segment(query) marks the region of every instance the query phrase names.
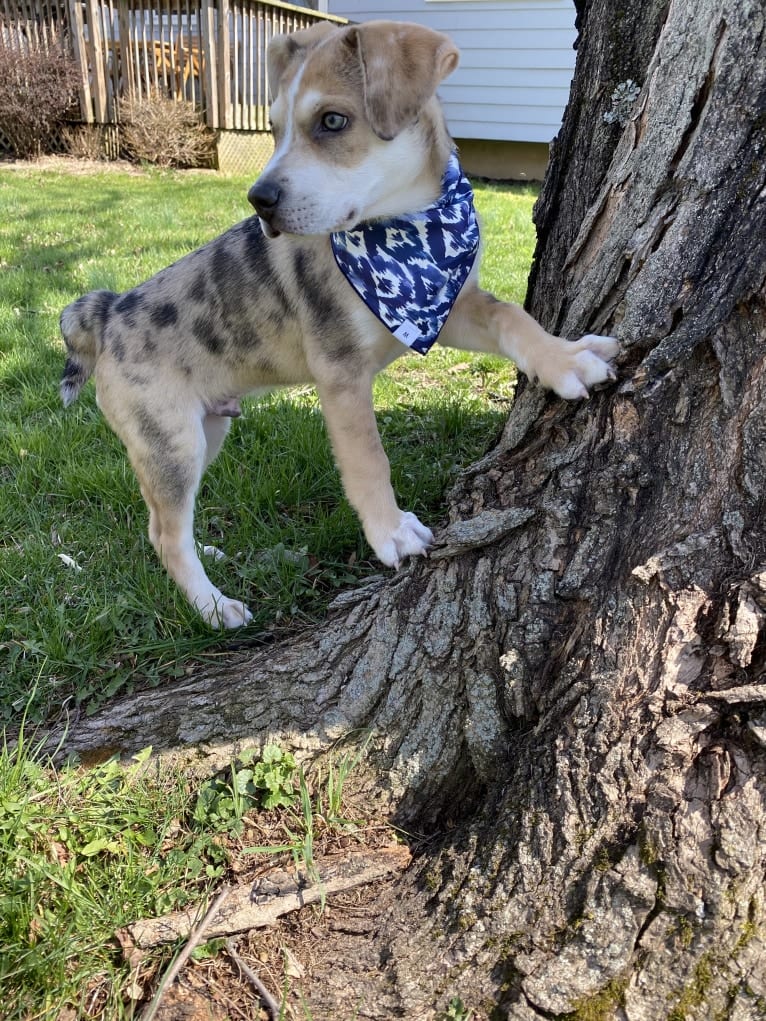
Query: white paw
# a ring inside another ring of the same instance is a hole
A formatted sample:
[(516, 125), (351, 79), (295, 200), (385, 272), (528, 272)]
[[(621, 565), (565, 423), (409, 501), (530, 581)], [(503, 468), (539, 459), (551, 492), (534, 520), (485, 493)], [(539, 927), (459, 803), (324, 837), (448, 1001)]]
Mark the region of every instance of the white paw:
[(561, 397), (570, 400), (587, 398), (589, 388), (604, 381), (616, 379), (616, 375), (609, 361), (618, 353), (619, 345), (615, 338), (588, 334), (576, 342), (561, 341), (562, 345), (554, 367), (547, 378), (541, 380)]
[(242, 627), (252, 620), (252, 614), (243, 602), (231, 599), (219, 594), (218, 596), (209, 598), (204, 604), (196, 603), (197, 608), (205, 622), (215, 629), (229, 629)]
[(401, 512), (398, 526), (392, 531), (381, 530), (379, 534), (368, 536), (377, 556), (386, 566), (398, 568), (406, 557), (425, 555), (429, 546), (433, 543), (433, 535), (430, 529), (423, 525), (412, 512)]

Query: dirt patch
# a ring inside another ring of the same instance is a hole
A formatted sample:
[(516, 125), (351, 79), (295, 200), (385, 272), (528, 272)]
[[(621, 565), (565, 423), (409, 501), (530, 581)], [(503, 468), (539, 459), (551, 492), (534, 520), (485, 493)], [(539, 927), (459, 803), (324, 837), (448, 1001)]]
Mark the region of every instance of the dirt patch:
[[(371, 940), (395, 898), (396, 883), (392, 881), (334, 897), (324, 908), (308, 908), (288, 917), (268, 930), (255, 930), (236, 940), (236, 953), (268, 989), (285, 1019), (321, 1021), (381, 1021), (392, 1016), (385, 1004), (383, 964)], [(266, 1009), (251, 983), (242, 973), (224, 948), (207, 960), (191, 960), (164, 997), (154, 1021), (217, 1021), (241, 1019), (252, 1021), (271, 1021), (273, 1015)]]
[[(201, 939), (201, 949), (186, 962), (176, 980), (163, 991), (154, 1021), (269, 1021), (277, 1017), (297, 1021), (339, 1021), (389, 1018), (394, 1016), (387, 1005), (385, 968), (374, 938), (395, 903), (402, 874), (412, 855), (385, 816), (385, 796), (368, 781), (344, 798), (344, 816), (355, 823), (326, 823), (317, 816), (313, 839), (313, 865), (318, 875), (332, 877), (350, 858), (397, 859), (400, 864), (385, 875), (287, 914), (266, 927)], [(285, 842), (285, 814), (276, 811), (247, 815), (242, 835), (224, 840), (231, 860), (221, 886), (251, 889), (253, 901), (282, 896), (286, 887), (298, 885), (309, 892), (305, 861), (292, 854), (254, 855), (247, 849)], [(135, 948), (132, 956), (121, 929), (126, 955), (135, 966), (137, 991), (144, 1011), (159, 987), (178, 942), (168, 945), (163, 960)], [(253, 972), (272, 998), (272, 1010), (267, 1009), (253, 982)], [(222, 930), (221, 918), (227, 918), (224, 900), (216, 924), (205, 932)]]

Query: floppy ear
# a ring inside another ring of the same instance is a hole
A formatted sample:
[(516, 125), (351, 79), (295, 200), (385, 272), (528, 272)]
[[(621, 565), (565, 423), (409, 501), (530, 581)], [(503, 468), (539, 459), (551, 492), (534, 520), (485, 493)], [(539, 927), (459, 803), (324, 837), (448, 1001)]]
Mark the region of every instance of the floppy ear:
[(380, 21), (372, 21), (344, 30), (347, 44), (354, 47), (362, 70), (365, 111), (373, 130), (381, 139), (390, 140), (416, 119), (421, 109), (434, 94), (441, 81), (457, 67), (460, 53), (447, 36), (417, 24)]
[(273, 36), (267, 48), (267, 69), (269, 85), (272, 100), (276, 98), (281, 80), (290, 64), (303, 58), (307, 50), (315, 45), (331, 32), (337, 31), (337, 26), (327, 22), (319, 22), (310, 28), (287, 34), (278, 34)]

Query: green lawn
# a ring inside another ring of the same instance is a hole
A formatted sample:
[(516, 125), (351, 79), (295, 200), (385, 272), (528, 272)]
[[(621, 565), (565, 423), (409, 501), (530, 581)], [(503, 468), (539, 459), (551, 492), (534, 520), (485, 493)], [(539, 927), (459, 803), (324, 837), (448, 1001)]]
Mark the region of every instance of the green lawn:
[[(13, 720), (27, 704), (33, 718), (48, 717), (72, 699), (86, 711), (135, 684), (158, 684), (193, 657), (227, 640), (205, 628), (165, 576), (146, 537), (146, 511), (123, 450), (97, 410), (91, 384), (74, 407), (64, 412), (56, 392), (64, 356), (57, 323), (61, 308), (81, 294), (97, 287), (125, 290), (248, 214), (246, 181), (206, 174), (106, 172), (77, 176), (51, 169), (14, 170), (0, 166), (0, 324), (0, 673), (3, 677), (0, 722)], [(198, 501), (197, 537), (221, 546), (230, 557), (208, 569), (227, 594), (244, 598), (257, 614), (248, 634), (317, 618), (334, 592), (381, 568), (372, 561), (356, 518), (344, 500), (312, 390), (304, 387), (247, 404), (222, 454), (206, 478)], [(403, 357), (378, 382), (375, 401), (400, 503), (434, 526), (441, 522), (443, 490), (457, 471), (489, 447), (503, 420), (512, 391), (513, 369), (503, 362), (435, 349), (426, 359)], [(477, 203), (485, 222), (485, 284), (501, 297), (522, 299), (533, 241), (530, 211), (535, 195), (533, 187), (477, 187)]]
[[(65, 413), (56, 392), (64, 357), (57, 324), (61, 307), (92, 287), (126, 289), (249, 213), (245, 198), (248, 182), (205, 174), (108, 171), (81, 176), (50, 168), (18, 170), (0, 164), (0, 443), (0, 723), (45, 720), (74, 703), (86, 712), (134, 685), (158, 684), (228, 639), (207, 631), (167, 580), (146, 537), (146, 513), (124, 453), (97, 411), (92, 387)], [(110, 1020), (131, 1016), (131, 995), (137, 1002), (152, 988), (169, 952), (150, 955), (137, 973), (122, 962), (112, 937), (120, 924), (194, 901), (224, 877), (241, 828), (240, 812), (257, 804), (231, 792), (252, 789), (247, 770), (228, 786), (220, 781), (196, 791), (183, 775), (120, 769), (112, 762), (92, 770), (49, 768), (27, 737), (16, 748), (0, 746), (0, 984), (7, 1019), (82, 1017)], [(230, 595), (240, 594), (257, 613), (248, 635), (319, 618), (334, 592), (381, 568), (370, 560), (357, 521), (343, 499), (314, 397), (308, 388), (249, 403), (203, 487), (198, 504), (198, 535), (225, 547), (230, 559), (209, 569)], [(514, 377), (512, 367), (498, 360), (435, 350), (426, 359), (402, 358), (378, 382), (375, 401), (400, 500), (433, 526), (442, 519), (443, 490), (453, 476), (492, 443), (507, 413)], [(534, 237), (530, 218), (534, 188), (478, 186), (477, 195), (487, 249), (483, 283), (500, 297), (522, 300)], [(309, 783), (314, 808), (302, 815), (309, 832), (313, 812), (329, 814), (316, 776)]]

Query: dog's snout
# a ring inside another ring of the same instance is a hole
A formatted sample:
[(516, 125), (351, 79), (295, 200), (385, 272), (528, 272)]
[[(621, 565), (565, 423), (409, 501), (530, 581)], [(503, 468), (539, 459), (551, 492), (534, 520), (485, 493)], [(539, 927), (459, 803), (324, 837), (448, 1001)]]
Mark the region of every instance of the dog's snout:
[(273, 180), (263, 179), (255, 182), (248, 192), (248, 200), (262, 218), (267, 219), (276, 211), (281, 195), (281, 189)]

